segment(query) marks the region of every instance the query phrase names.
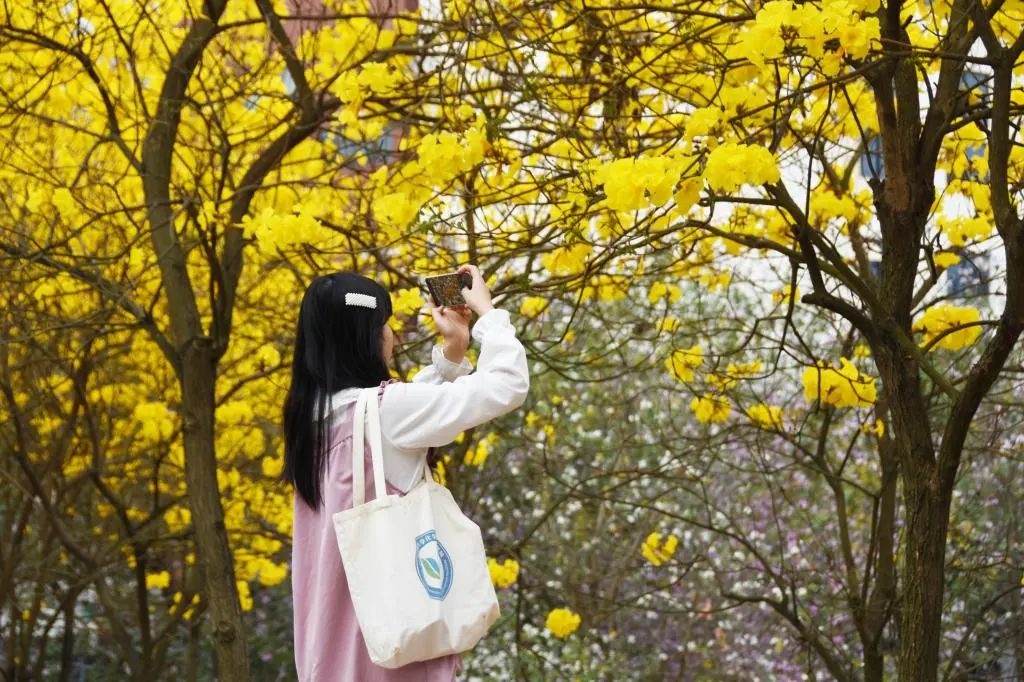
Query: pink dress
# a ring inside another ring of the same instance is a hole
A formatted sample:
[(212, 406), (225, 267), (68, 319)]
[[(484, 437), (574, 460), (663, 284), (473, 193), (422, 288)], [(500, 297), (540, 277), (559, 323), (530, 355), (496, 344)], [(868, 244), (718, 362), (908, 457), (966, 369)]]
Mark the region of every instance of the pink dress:
[[(461, 655), (453, 655), (392, 669), (376, 666), (370, 659), (356, 618), (338, 548), (331, 514), (351, 507), (351, 462), (353, 402), (336, 419), (332, 432), (327, 475), (323, 485), (324, 508), (318, 512), (311, 510), (297, 494), (294, 499), (292, 566), (295, 659), (299, 682), (452, 682), (461, 666)], [(365, 462), (366, 500), (372, 500), (374, 496), (370, 446), (367, 441)], [(403, 494), (400, 490), (387, 481), (388, 494)], [(381, 382), (378, 400), (383, 396), (384, 387), (395, 380)]]

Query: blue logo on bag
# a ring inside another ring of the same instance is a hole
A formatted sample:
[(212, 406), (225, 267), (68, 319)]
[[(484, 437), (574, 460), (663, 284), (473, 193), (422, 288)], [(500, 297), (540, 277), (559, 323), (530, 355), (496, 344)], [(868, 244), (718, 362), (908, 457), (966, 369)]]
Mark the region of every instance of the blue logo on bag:
[(435, 530), (431, 530), (416, 537), (416, 564), (417, 574), (427, 593), (432, 599), (442, 600), (447, 596), (452, 584), (453, 574), (451, 558), (445, 548), (437, 539)]

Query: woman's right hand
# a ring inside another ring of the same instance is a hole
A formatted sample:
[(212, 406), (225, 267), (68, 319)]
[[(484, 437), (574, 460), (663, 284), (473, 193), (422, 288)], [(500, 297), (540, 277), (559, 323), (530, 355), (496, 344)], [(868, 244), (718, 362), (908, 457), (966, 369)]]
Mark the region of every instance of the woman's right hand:
[(461, 292), (463, 297), (467, 304), (478, 316), (482, 316), (494, 308), (490, 291), (477, 266), (469, 264), (466, 264), (459, 267), (457, 273), (469, 272), (472, 277), (472, 288), (462, 288)]

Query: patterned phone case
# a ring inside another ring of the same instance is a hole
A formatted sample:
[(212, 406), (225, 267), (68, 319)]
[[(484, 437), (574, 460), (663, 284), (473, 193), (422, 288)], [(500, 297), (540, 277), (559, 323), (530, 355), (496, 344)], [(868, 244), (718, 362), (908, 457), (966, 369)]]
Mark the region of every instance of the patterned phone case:
[(426, 277), (424, 281), (436, 305), (441, 306), (458, 306), (466, 304), (461, 292), (462, 287), (467, 285), (467, 278), (471, 284), (471, 278), (465, 276), (468, 272), (461, 275), (456, 273)]

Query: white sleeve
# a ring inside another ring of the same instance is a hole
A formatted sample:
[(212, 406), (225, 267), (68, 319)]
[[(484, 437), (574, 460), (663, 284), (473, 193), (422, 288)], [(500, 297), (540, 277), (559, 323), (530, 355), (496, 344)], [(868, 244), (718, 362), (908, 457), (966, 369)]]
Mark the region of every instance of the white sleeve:
[(417, 383), (439, 384), (449, 381), (453, 381), (460, 376), (467, 375), (473, 371), (473, 366), (466, 357), (458, 364), (454, 363), (445, 357), (442, 345), (433, 345), (432, 354), (432, 364), (421, 369), (410, 381)]
[(525, 349), (517, 338), (508, 311), (495, 308), (479, 318), (471, 333), (481, 344), (477, 371), (468, 375), (459, 376), (452, 381), (436, 384), (418, 381), (394, 384), (385, 391), (381, 406), (382, 429), (385, 437), (401, 449), (418, 449), (449, 444), (462, 432), (512, 411), (524, 403), (529, 389), (529, 375)]

